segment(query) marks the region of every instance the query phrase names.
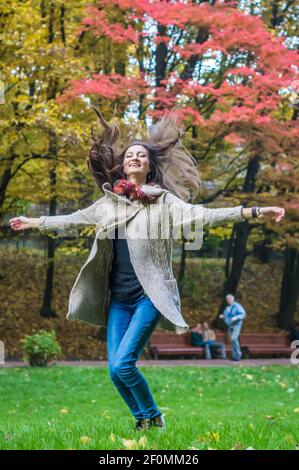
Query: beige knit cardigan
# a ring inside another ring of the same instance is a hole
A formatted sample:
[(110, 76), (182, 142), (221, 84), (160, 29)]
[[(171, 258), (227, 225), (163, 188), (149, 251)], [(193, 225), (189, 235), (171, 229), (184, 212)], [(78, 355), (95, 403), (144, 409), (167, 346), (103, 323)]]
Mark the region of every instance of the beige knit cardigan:
[[(104, 195), (88, 207), (68, 215), (44, 216), (39, 217), (39, 228), (41, 232), (58, 229), (65, 231), (73, 225), (95, 225), (96, 235), (88, 257), (81, 269), (70, 292), (67, 316), (67, 320), (77, 320), (101, 327), (101, 338), (106, 339), (107, 315), (110, 298), (108, 279), (113, 257), (113, 234), (116, 226), (125, 230), (124, 235), (127, 239), (130, 258), (138, 279), (144, 290), (161, 314), (156, 328), (174, 331), (179, 334), (186, 332), (189, 328), (182, 315), (180, 298), (177, 284), (172, 267), (172, 246), (174, 237), (178, 238), (181, 230), (187, 230), (187, 234), (197, 234), (201, 242), (203, 225), (216, 226), (230, 221), (239, 222), (244, 221), (241, 211), (242, 206), (219, 208), (207, 208), (200, 204), (189, 204), (163, 188), (157, 189), (158, 198), (153, 202), (147, 203), (137, 200), (132, 201), (125, 197), (114, 193), (109, 183), (104, 183), (103, 187)], [(201, 248), (190, 243), (190, 247)]]

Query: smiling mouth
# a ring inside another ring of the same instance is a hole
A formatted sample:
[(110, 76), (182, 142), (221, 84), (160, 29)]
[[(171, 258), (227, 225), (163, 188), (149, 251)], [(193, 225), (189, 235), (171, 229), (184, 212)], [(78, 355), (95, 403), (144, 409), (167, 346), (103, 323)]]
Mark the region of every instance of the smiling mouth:
[(140, 165), (136, 163), (134, 163), (130, 164), (130, 168), (132, 166), (134, 166), (140, 167)]

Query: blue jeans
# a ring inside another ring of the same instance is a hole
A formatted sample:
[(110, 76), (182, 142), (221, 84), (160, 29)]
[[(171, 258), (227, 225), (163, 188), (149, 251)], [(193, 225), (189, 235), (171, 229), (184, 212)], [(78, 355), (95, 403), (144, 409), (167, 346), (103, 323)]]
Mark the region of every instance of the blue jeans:
[(242, 356), (239, 340), (240, 333), (242, 326), (242, 322), (239, 322), (229, 327), (229, 333), (230, 339), (232, 346), (232, 359), (236, 360), (240, 360)]
[(112, 298), (110, 304), (107, 315), (107, 341), (108, 363), (110, 377), (115, 386), (136, 419), (147, 418), (152, 418), (162, 414), (159, 410), (152, 395), (147, 382), (136, 366), (136, 362), (140, 357), (148, 340), (156, 325), (161, 314), (147, 295), (142, 295), (136, 302), (129, 304), (117, 301)]
[(221, 352), (221, 357), (222, 359), (226, 359), (226, 352), (224, 343), (219, 341), (213, 340), (206, 340), (205, 342), (204, 340), (205, 348), (205, 357), (206, 359), (210, 359), (212, 358), (211, 351), (214, 347), (219, 348), (220, 348)]

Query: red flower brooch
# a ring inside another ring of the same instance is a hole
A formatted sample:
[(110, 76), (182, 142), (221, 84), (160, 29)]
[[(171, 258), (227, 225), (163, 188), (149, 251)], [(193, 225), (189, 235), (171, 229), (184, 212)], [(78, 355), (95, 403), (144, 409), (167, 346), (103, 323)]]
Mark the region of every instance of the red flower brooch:
[[(120, 195), (124, 195), (131, 200), (135, 200), (137, 199), (146, 202), (154, 201), (158, 195), (150, 195), (145, 193), (141, 188), (142, 185), (133, 183), (124, 178), (116, 180), (113, 186), (113, 192)], [(153, 182), (151, 182), (146, 185), (147, 186), (161, 187)]]

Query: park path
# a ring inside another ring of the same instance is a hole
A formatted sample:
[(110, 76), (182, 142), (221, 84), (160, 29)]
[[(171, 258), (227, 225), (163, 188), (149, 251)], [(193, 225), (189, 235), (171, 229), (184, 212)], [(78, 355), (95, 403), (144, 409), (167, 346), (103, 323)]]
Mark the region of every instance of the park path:
[[(174, 359), (168, 360), (140, 360), (135, 364), (138, 366), (164, 366), (168, 367), (179, 366), (191, 366), (206, 367), (217, 366), (226, 367), (255, 366), (282, 365), (292, 366), (289, 358), (270, 358), (268, 359), (245, 359), (238, 362), (227, 360), (216, 359), (212, 360), (192, 359), (186, 359), (178, 360)], [(60, 366), (83, 366), (106, 367), (108, 366), (108, 362), (103, 360), (102, 361), (92, 360), (79, 360), (69, 361), (66, 360), (62, 361), (53, 361), (48, 364), (52, 365), (56, 364)], [(0, 368), (23, 367), (28, 365), (22, 361), (6, 361), (4, 364), (0, 364)]]

